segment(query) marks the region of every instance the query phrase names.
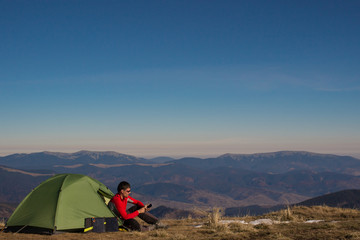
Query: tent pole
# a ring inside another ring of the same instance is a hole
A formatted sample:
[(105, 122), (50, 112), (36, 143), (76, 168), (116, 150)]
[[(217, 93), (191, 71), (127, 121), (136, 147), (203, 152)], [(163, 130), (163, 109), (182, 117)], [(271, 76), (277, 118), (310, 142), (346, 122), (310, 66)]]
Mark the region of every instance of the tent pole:
[(29, 225), (26, 225), (21, 228), (16, 232), (14, 234), (18, 233), (24, 229), (24, 228), (28, 226)]

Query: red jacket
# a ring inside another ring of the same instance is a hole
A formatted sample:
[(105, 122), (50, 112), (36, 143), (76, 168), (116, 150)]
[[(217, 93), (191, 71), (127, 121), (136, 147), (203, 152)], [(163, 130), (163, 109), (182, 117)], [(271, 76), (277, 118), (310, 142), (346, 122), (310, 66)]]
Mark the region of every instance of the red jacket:
[(131, 197), (130, 196), (126, 198), (122, 199), (121, 198), (120, 194), (117, 193), (111, 200), (115, 205), (117, 209), (120, 214), (121, 218), (125, 220), (135, 218), (137, 215), (138, 217), (139, 212), (137, 211), (134, 212), (129, 214), (126, 211), (128, 202), (136, 205), (140, 207), (144, 207), (145, 206), (142, 202)]

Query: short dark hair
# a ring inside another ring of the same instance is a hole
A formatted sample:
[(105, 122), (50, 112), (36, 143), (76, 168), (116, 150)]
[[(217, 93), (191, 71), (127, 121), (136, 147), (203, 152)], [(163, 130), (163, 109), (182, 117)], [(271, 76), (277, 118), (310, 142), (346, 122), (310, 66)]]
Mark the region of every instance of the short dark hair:
[(117, 188), (118, 193), (122, 192), (120, 191), (123, 190), (127, 190), (125, 189), (130, 188), (130, 184), (128, 182), (124, 181), (123, 181), (121, 182), (120, 182)]

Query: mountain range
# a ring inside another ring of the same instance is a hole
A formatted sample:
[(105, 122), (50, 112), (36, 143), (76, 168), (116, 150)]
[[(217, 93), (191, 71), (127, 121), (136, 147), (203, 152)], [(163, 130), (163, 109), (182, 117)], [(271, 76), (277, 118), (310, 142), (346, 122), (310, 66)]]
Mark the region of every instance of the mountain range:
[(352, 157), (304, 152), (285, 151), (269, 153), (249, 154), (225, 154), (215, 158), (190, 158), (174, 159), (166, 157), (147, 159), (114, 152), (103, 152), (81, 151), (74, 153), (65, 153), (45, 152), (26, 154), (16, 154), (0, 157), (0, 202), (19, 202), (38, 184), (56, 173), (76, 173), (90, 176), (102, 182), (115, 192), (118, 183), (123, 180), (129, 181), (132, 185), (133, 195), (146, 202), (152, 202), (154, 206), (163, 205), (172, 208), (182, 209), (207, 208), (218, 206), (226, 208), (256, 205), (263, 207), (297, 203), (319, 196), (348, 189), (357, 189), (360, 183), (360, 160)]

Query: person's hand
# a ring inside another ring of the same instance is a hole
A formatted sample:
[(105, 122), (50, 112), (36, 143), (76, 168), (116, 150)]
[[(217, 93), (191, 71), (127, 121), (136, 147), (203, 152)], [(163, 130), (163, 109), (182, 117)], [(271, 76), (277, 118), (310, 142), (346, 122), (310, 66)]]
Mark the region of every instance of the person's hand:
[(141, 213), (145, 213), (146, 211), (146, 207), (142, 207), (144, 208), (141, 208), (137, 210), (139, 213), (140, 214)]

